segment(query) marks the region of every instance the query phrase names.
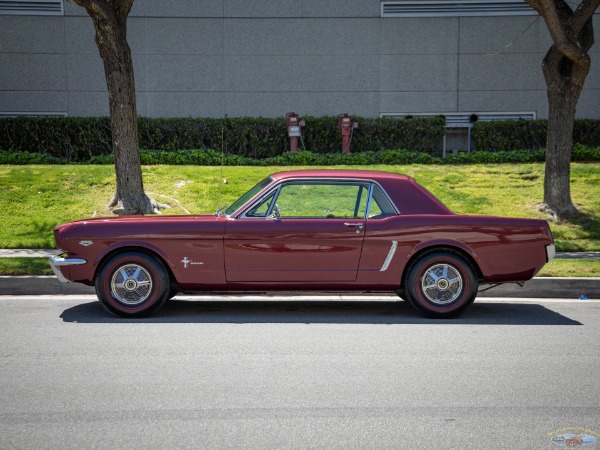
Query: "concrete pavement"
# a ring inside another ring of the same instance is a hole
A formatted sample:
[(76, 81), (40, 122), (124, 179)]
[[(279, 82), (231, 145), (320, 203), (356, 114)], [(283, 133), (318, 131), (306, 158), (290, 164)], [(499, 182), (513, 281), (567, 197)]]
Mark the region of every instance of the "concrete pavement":
[(600, 384), (596, 381), (600, 368), (600, 302), (544, 300), (492, 299), (474, 303), (459, 319), (434, 321), (418, 316), (407, 304), (375, 301), (288, 302), (286, 297), (268, 302), (243, 302), (237, 299), (173, 300), (156, 316), (141, 320), (111, 318), (94, 298), (84, 296), (38, 297), (0, 297), (0, 448), (119, 449), (156, 448), (333, 449), (543, 449), (558, 448), (552, 437), (579, 428), (600, 439)]

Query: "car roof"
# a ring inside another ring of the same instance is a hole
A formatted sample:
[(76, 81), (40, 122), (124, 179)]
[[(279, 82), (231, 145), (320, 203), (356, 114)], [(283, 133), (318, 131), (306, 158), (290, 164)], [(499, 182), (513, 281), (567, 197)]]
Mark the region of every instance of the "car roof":
[(272, 178), (276, 180), (281, 180), (291, 178), (352, 178), (376, 180), (388, 179), (403, 180), (413, 180), (412, 177), (405, 175), (391, 172), (370, 170), (328, 169), (312, 169), (308, 170), (297, 170), (277, 172), (271, 175)]
[(278, 172), (270, 176), (276, 182), (298, 179), (343, 179), (366, 180), (377, 182), (382, 186), (399, 211), (404, 214), (453, 214), (450, 210), (437, 198), (410, 176), (387, 171), (340, 169), (314, 169), (310, 170), (297, 170)]

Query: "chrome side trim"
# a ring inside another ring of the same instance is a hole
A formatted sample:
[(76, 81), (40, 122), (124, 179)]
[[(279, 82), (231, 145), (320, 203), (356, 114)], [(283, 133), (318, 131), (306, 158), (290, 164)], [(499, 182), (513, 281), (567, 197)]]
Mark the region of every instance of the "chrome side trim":
[(396, 251), (398, 245), (398, 241), (392, 241), (392, 243), (390, 249), (386, 258), (380, 270), (380, 272), (386, 271), (388, 268)]
[(75, 265), (80, 265), (88, 263), (86, 260), (77, 258), (65, 258), (60, 256), (49, 257), (49, 263), (52, 270), (57, 277), (60, 282), (65, 283), (71, 282), (67, 279), (66, 279), (58, 267), (64, 266)]

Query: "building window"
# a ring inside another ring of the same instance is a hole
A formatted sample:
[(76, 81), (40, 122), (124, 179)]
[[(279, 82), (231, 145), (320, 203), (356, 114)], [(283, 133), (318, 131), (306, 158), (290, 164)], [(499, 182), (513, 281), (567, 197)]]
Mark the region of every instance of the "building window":
[(473, 16), (495, 16), (518, 15), (536, 15), (537, 12), (522, 0), (501, 0), (497, 1), (479, 0), (449, 1), (385, 1), (381, 3), (381, 17), (450, 17)]
[(62, 0), (30, 0), (26, 1), (12, 0), (0, 0), (0, 15), (53, 15), (60, 16), (64, 15), (63, 2)]

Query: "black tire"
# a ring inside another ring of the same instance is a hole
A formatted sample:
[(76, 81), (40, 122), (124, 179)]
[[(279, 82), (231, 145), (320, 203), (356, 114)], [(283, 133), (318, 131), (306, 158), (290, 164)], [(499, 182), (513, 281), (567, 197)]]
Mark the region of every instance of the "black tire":
[(170, 279), (164, 264), (159, 260), (144, 253), (131, 251), (119, 254), (109, 259), (104, 265), (95, 280), (96, 293), (102, 305), (112, 314), (119, 317), (138, 317), (147, 316), (157, 311), (166, 301), (170, 292)]
[(427, 253), (421, 258), (411, 265), (407, 273), (404, 284), (408, 302), (420, 313), (430, 318), (446, 318), (457, 317), (474, 301), (477, 294), (478, 284), (473, 268), (465, 259), (456, 253), (445, 251)]
[(180, 290), (178, 285), (174, 280), (170, 279), (170, 284), (169, 293), (167, 297), (167, 300), (170, 300), (179, 294)]
[(394, 292), (397, 294), (401, 301), (407, 301), (407, 297), (406, 293), (404, 289), (398, 289), (398, 290)]

